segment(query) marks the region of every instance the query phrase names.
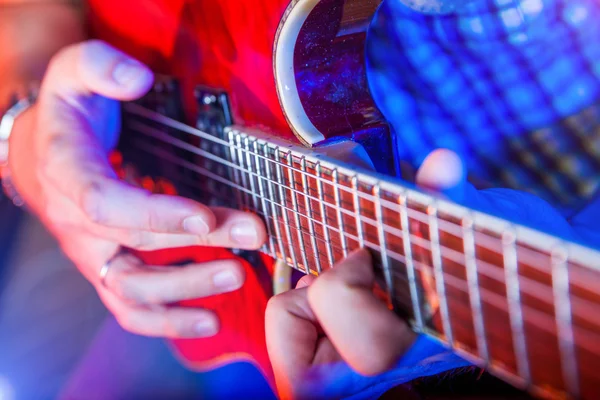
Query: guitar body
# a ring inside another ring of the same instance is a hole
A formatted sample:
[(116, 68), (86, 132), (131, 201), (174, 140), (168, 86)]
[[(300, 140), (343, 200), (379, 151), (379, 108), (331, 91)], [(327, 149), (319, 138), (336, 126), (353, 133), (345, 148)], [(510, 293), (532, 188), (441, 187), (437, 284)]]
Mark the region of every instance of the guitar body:
[[(392, 143), (388, 128), (368, 92), (364, 51), (367, 25), (381, 0), (293, 0), (269, 0), (257, 1), (235, 0), (90, 0), (88, 18), (91, 36), (106, 41), (150, 66), (156, 73), (176, 77), (179, 83), (185, 122), (194, 125), (198, 110), (197, 85), (225, 92), (229, 99), (233, 124), (254, 128), (313, 147), (341, 140), (352, 140), (365, 146), (378, 171), (394, 175), (396, 171), (393, 155), (387, 156)], [(269, 379), (272, 375), (265, 346), (264, 311), (272, 290), (273, 261), (264, 256), (262, 266), (244, 262), (247, 279), (243, 288), (233, 293), (187, 302), (182, 305), (216, 310), (222, 323), (220, 333), (213, 338), (173, 341), (174, 350), (187, 367), (203, 371), (237, 359), (254, 362)], [(139, 254), (145, 261), (159, 266), (191, 260), (198, 262), (237, 256), (227, 250), (208, 248), (189, 248)]]

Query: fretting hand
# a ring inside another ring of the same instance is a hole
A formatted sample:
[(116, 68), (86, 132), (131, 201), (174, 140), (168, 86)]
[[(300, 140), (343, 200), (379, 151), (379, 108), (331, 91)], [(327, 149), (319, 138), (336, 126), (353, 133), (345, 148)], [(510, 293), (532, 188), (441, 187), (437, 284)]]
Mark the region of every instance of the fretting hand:
[[(416, 341), (407, 324), (397, 318), (372, 293), (374, 279), (370, 258), (367, 252), (363, 250), (355, 253), (318, 278), (307, 276), (300, 281), (296, 289), (273, 298), (269, 304), (266, 317), (267, 342), (279, 392), (283, 398), (339, 398), (372, 392), (369, 396), (376, 398), (378, 383), (387, 388), (406, 382), (418, 376), (430, 375), (466, 365), (465, 361), (447, 352), (424, 339)], [(444, 193), (448, 197), (473, 208), (554, 233), (563, 237), (599, 244), (600, 238), (599, 229), (593, 226), (600, 216), (600, 201), (593, 202), (569, 221), (563, 217), (547, 203), (537, 197), (514, 190), (500, 189), (478, 191), (466, 181), (463, 165), (457, 155), (447, 150), (439, 150), (431, 153), (417, 173), (417, 182), (420, 186)], [(393, 371), (380, 375), (394, 366)], [(410, 347), (410, 356), (405, 355)]]
[[(65, 252), (97, 290), (102, 300), (124, 328), (135, 333), (151, 336), (176, 337), (206, 337), (217, 333), (218, 325), (215, 315), (206, 310), (171, 307), (166, 305), (182, 300), (203, 297), (236, 290), (245, 282), (243, 268), (235, 261), (220, 261), (169, 268), (147, 266), (132, 255), (118, 253), (121, 246), (141, 250), (150, 250), (198, 245), (255, 249), (261, 246), (266, 236), (264, 227), (256, 216), (242, 212), (221, 208), (210, 208), (185, 198), (150, 194), (144, 190), (130, 186), (117, 179), (106, 157), (117, 141), (120, 124), (119, 101), (133, 100), (145, 94), (153, 84), (153, 76), (147, 67), (99, 41), (91, 41), (66, 48), (53, 58), (45, 76), (37, 104), (19, 119), (11, 139), (10, 164), (16, 187), (28, 205), (54, 234)], [(110, 264), (103, 279), (99, 278), (101, 267), (110, 260)]]

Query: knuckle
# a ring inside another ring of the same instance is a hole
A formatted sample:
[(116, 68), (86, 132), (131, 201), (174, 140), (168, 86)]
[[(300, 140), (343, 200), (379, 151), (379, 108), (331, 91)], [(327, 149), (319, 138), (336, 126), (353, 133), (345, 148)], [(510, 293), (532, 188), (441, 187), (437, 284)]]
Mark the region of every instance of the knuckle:
[(138, 333), (138, 330), (136, 324), (134, 323), (134, 319), (130, 311), (124, 311), (117, 314), (115, 314), (115, 318), (120, 326), (125, 330), (131, 333)]
[(266, 318), (271, 319), (279, 315), (286, 310), (289, 302), (290, 292), (279, 294), (270, 298), (268, 302), (266, 307), (265, 314)]
[(73, 55), (78, 53), (81, 48), (86, 43), (79, 43), (77, 44), (72, 44), (64, 47), (54, 54), (50, 61), (48, 65), (46, 77), (54, 77), (58, 76), (57, 74), (63, 75), (63, 64), (73, 56)]
[(147, 232), (134, 230), (130, 230), (125, 233), (124, 243), (128, 247), (138, 250), (145, 250), (152, 249), (154, 245), (153, 236)]
[[(217, 292), (213, 293), (209, 285), (203, 284), (199, 284), (197, 279), (182, 279), (177, 283), (173, 286), (178, 288), (178, 294), (170, 297), (176, 297), (180, 300), (209, 296), (213, 294), (217, 294)], [(207, 281), (204, 278), (203, 281)]]
[(387, 351), (375, 343), (373, 343), (369, 352), (374, 357), (369, 357), (363, 358), (356, 362), (356, 365), (352, 366), (356, 371), (365, 376), (375, 376), (384, 373), (392, 368), (398, 357), (393, 352)]
[(172, 313), (167, 312), (166, 317), (162, 325), (162, 331), (164, 336), (172, 338), (182, 337), (186, 337), (187, 330), (179, 320), (172, 315)]
[(308, 287), (307, 294), (308, 303), (313, 308), (319, 308), (325, 303), (325, 299), (332, 297), (341, 298), (347, 296), (347, 291), (351, 289), (345, 282), (337, 278), (335, 274), (326, 273), (318, 278)]
[(104, 54), (110, 50), (110, 46), (106, 42), (96, 39), (92, 39), (81, 43), (76, 47), (78, 53), (78, 57), (77, 62), (81, 65), (88, 65), (98, 59), (98, 54)]
[(112, 280), (113, 291), (120, 297), (130, 301), (134, 301), (139, 303), (143, 303), (142, 298), (137, 287), (136, 283), (135, 274), (128, 274), (122, 273), (120, 274), (115, 274)]
[(82, 210), (88, 219), (92, 222), (99, 224), (105, 223), (107, 219), (105, 211), (103, 208), (103, 203), (102, 199), (103, 187), (99, 182), (95, 181), (86, 184), (81, 191), (80, 199), (79, 203)]

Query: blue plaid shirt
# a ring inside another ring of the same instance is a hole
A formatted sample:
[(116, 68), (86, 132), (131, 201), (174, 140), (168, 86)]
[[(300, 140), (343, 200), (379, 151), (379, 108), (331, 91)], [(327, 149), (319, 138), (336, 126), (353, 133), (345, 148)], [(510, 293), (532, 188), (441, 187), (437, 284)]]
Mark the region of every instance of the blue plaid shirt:
[(600, 166), (600, 8), (598, 0), (472, 0), (450, 15), (429, 15), (414, 11), (398, 0), (385, 0), (370, 29), (368, 44), (369, 80), (375, 100), (396, 131), (401, 158), (418, 167), (430, 151), (440, 147), (449, 148), (459, 153), (466, 161), (471, 182), (480, 187), (506, 187), (528, 191), (545, 199), (558, 208), (567, 211), (579, 207), (592, 196), (598, 187)]

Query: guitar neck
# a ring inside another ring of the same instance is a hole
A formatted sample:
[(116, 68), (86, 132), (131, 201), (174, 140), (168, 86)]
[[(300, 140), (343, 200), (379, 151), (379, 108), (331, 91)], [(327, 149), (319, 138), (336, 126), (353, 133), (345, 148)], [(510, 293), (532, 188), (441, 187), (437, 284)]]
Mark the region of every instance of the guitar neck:
[(181, 192), (206, 203), (231, 206), (255, 212), (264, 218), (270, 235), (262, 251), (303, 272), (317, 275), (333, 266), (355, 249), (364, 247), (372, 250), (379, 287), (386, 295), (387, 301), (420, 332), (436, 337), (464, 356), (519, 386), (543, 393), (577, 395), (600, 379), (598, 368), (589, 368), (600, 363), (600, 319), (593, 310), (600, 305), (600, 254), (584, 247), (454, 204), (385, 177), (345, 165), (304, 148), (258, 132), (249, 132), (231, 128), (219, 137), (197, 130), (131, 103), (126, 110), (131, 114), (126, 124), (125, 146), (136, 163), (173, 182)]

